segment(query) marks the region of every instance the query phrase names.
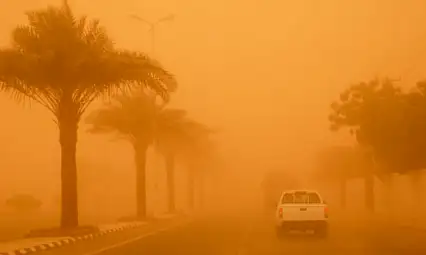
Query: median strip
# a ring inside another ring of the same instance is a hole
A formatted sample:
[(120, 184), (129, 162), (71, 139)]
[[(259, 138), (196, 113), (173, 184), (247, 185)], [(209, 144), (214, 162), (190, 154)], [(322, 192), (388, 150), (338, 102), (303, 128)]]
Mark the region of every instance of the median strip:
[(105, 227), (98, 232), (90, 234), (86, 234), (81, 236), (72, 237), (50, 238), (49, 239), (45, 238), (23, 239), (8, 243), (0, 244), (0, 255), (23, 255), (57, 248), (76, 243), (82, 241), (90, 240), (112, 233), (143, 226), (147, 224), (146, 222), (131, 222), (133, 223), (122, 224), (114, 226)]

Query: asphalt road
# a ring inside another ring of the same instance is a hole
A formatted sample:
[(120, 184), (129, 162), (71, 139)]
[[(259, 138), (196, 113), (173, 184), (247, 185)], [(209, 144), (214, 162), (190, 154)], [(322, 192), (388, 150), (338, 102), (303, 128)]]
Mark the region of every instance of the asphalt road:
[(340, 219), (331, 221), (330, 230), (330, 236), (326, 239), (320, 239), (310, 235), (297, 234), (283, 238), (277, 238), (271, 221), (262, 217), (234, 217), (220, 217), (201, 219), (194, 221), (177, 224), (144, 233), (134, 233), (118, 241), (113, 238), (95, 246), (86, 245), (77, 250), (58, 250), (47, 254), (100, 255), (218, 255), (277, 255), (281, 254), (300, 255), (304, 254), (333, 255), (414, 255), (426, 254), (425, 250), (426, 246), (426, 234), (407, 229), (403, 230), (371, 226), (374, 224), (359, 221), (351, 222)]

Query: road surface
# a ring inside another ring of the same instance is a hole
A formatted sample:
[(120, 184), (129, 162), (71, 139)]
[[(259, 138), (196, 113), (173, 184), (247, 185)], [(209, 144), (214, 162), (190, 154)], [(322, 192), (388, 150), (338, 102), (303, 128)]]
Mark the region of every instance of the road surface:
[(412, 255), (426, 254), (425, 249), (426, 234), (409, 229), (401, 229), (377, 227), (373, 227), (374, 224), (360, 221), (352, 222), (343, 219), (331, 221), (330, 236), (324, 240), (308, 235), (295, 235), (282, 239), (277, 238), (271, 220), (263, 217), (236, 217), (222, 217), (208, 218), (156, 228), (144, 233), (130, 232), (123, 238), (123, 233), (90, 243), (77, 245), (62, 249), (49, 251), (42, 254), (57, 255), (148, 255), (279, 255), (283, 254), (296, 255), (335, 255)]

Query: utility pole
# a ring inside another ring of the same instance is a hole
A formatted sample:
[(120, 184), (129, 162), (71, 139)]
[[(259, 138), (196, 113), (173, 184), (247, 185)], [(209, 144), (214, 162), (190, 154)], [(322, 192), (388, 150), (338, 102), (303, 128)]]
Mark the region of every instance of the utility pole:
[[(173, 14), (169, 14), (165, 16), (161, 18), (160, 18), (153, 22), (143, 18), (137, 15), (130, 15), (130, 17), (146, 24), (149, 28), (148, 32), (150, 33), (151, 39), (151, 54), (153, 58), (156, 58), (156, 37), (157, 33), (156, 32), (158, 25), (159, 25), (165, 22), (170, 22), (174, 20), (175, 19), (175, 15)], [(155, 93), (151, 95), (154, 99), (154, 103), (155, 102), (157, 97)]]
[(155, 56), (156, 46), (156, 30), (158, 26), (159, 25), (165, 22), (174, 20), (175, 16), (174, 14), (170, 14), (168, 15), (163, 17), (153, 22), (147, 20), (139, 16), (135, 15), (131, 15), (132, 18), (144, 23), (149, 26), (149, 30), (151, 38), (151, 53), (154, 57)]
[[(173, 14), (170, 14), (161, 18), (160, 18), (153, 22), (147, 20), (139, 16), (135, 15), (131, 15), (130, 17), (146, 24), (149, 28), (148, 32), (150, 33), (151, 39), (151, 54), (154, 59), (156, 56), (156, 30), (158, 26), (159, 25), (165, 22), (169, 21), (173, 21), (175, 17)], [(148, 95), (152, 100), (154, 105), (156, 105), (157, 97), (156, 93), (149, 90)], [(159, 188), (158, 181), (159, 178), (157, 174), (155, 177), (155, 181), (154, 188), (158, 191)]]
[[(175, 19), (175, 15), (173, 14), (169, 14), (165, 16), (161, 18), (160, 18), (153, 22), (145, 19), (137, 15), (130, 15), (130, 17), (146, 24), (149, 28), (148, 32), (150, 33), (151, 39), (151, 54), (154, 59), (156, 56), (156, 37), (157, 33), (156, 32), (158, 25), (159, 25), (165, 22), (170, 22), (174, 20)], [(155, 93), (154, 93), (150, 96), (152, 96), (154, 101), (155, 103), (157, 97)]]

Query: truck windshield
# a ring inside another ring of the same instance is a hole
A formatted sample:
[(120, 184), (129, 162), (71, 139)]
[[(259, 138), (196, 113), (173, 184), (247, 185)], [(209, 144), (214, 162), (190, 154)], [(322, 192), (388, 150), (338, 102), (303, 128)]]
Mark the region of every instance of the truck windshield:
[(318, 194), (314, 192), (296, 192), (292, 193), (285, 193), (283, 196), (281, 203), (284, 204), (317, 204), (321, 203), (321, 200)]

